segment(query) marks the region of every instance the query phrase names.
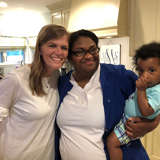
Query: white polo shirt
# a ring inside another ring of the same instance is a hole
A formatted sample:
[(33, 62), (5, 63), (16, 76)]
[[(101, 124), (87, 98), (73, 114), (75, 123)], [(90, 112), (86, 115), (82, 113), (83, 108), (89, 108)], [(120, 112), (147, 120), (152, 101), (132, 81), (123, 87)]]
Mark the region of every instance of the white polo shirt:
[(60, 147), (60, 151), (62, 160), (107, 160), (104, 151), (104, 147), (102, 139), (104, 132), (105, 121), (104, 114), (103, 101), (102, 92), (99, 80), (100, 74), (100, 66), (98, 69), (84, 88), (81, 88), (74, 79), (72, 75), (71, 80), (72, 85), (73, 83), (73, 88), (68, 93), (64, 99), (59, 110), (57, 117), (57, 121), (58, 125), (61, 130)]

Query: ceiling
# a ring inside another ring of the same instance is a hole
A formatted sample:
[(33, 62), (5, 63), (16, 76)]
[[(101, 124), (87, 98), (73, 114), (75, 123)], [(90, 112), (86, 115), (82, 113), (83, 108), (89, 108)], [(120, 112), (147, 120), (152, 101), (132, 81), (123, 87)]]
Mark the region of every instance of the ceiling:
[(32, 10), (40, 12), (49, 12), (49, 8), (48, 10), (47, 6), (52, 5), (56, 2), (61, 1), (59, 0), (2, 0), (8, 3), (8, 7), (6, 8), (0, 8), (0, 14), (3, 14), (9, 11), (12, 11), (21, 9), (28, 10)]

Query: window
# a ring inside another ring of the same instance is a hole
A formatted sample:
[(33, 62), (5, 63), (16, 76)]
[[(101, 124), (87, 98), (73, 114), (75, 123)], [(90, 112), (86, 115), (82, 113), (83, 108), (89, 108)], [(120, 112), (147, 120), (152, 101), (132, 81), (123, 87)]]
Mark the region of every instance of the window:
[(12, 49), (10, 50), (6, 50), (0, 51), (0, 63), (15, 64), (20, 64), (24, 62), (24, 50), (22, 49)]

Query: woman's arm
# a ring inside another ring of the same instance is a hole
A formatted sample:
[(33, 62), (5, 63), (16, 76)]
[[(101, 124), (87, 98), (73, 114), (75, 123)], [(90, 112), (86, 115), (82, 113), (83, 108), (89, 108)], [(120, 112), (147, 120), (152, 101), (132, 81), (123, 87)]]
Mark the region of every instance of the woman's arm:
[(158, 115), (154, 120), (150, 120), (144, 119), (137, 117), (133, 117), (128, 120), (127, 119), (126, 126), (126, 132), (127, 134), (131, 139), (144, 136), (146, 134), (156, 128), (160, 122), (160, 115)]
[(20, 87), (18, 86), (18, 82), (17, 82), (18, 80), (15, 74), (11, 73), (7, 75), (2, 79), (0, 81), (0, 126), (1, 126), (3, 121), (7, 116), (8, 118), (10, 108), (15, 101), (16, 97), (17, 99), (17, 94), (18, 90)]

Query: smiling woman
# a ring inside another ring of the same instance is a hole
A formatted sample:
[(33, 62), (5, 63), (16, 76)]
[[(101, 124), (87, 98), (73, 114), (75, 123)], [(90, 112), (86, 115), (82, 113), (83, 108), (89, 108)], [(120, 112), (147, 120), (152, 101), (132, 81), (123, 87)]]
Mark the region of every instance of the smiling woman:
[(42, 44), (41, 51), (41, 56), (42, 56), (45, 63), (46, 75), (46, 76), (50, 76), (51, 73), (52, 75), (52, 71), (53, 69), (56, 70), (60, 68), (64, 62), (66, 58), (68, 51), (68, 45), (67, 43), (68, 37), (69, 36), (65, 35), (64, 36), (59, 38), (59, 39), (54, 40), (54, 39), (49, 41), (43, 45)]
[(37, 38), (36, 47), (33, 61), (31, 65), (25, 65), (10, 73), (3, 78), (0, 83), (0, 129), (0, 160), (27, 160), (25, 159), (34, 160), (49, 160), (54, 159), (54, 125), (55, 115), (59, 101), (58, 93), (57, 88), (57, 82), (59, 75), (58, 69), (62, 66), (67, 56), (68, 52), (68, 34), (64, 27), (56, 25), (51, 24), (45, 26), (41, 29)]
[[(55, 138), (56, 150), (56, 160), (91, 160), (104, 160), (109, 159), (108, 148), (106, 145), (106, 139), (122, 116), (124, 108), (125, 101), (129, 96), (129, 95), (135, 91), (135, 81), (137, 77), (132, 71), (126, 70), (124, 66), (120, 65), (104, 64), (99, 64), (98, 47), (98, 37), (92, 32), (83, 29), (71, 33), (69, 40), (69, 61), (74, 66), (74, 70), (59, 78), (59, 86), (60, 104), (56, 119), (56, 134)], [(149, 160), (149, 159), (140, 141), (138, 139), (131, 142), (130, 145), (125, 145), (122, 147), (124, 159), (122, 160)], [(159, 124), (158, 120), (151, 121), (147, 122), (143, 120), (136, 121), (136, 123), (130, 123), (126, 125), (127, 131), (133, 136), (137, 138), (154, 129)]]
[[(30, 82), (30, 87), (32, 91), (33, 95), (35, 93), (39, 95), (44, 95), (45, 93), (42, 88), (43, 88), (42, 85), (41, 80), (43, 76), (47, 76), (52, 72), (60, 68), (63, 64), (65, 58), (67, 57), (68, 53), (68, 34), (64, 28), (60, 26), (54, 25), (46, 25), (46, 26), (42, 28), (38, 36), (36, 45), (35, 54), (34, 60), (31, 67)], [(53, 60), (55, 60), (57, 57), (60, 61), (59, 62), (59, 68), (56, 66)], [(41, 52), (44, 51), (46, 52)]]

